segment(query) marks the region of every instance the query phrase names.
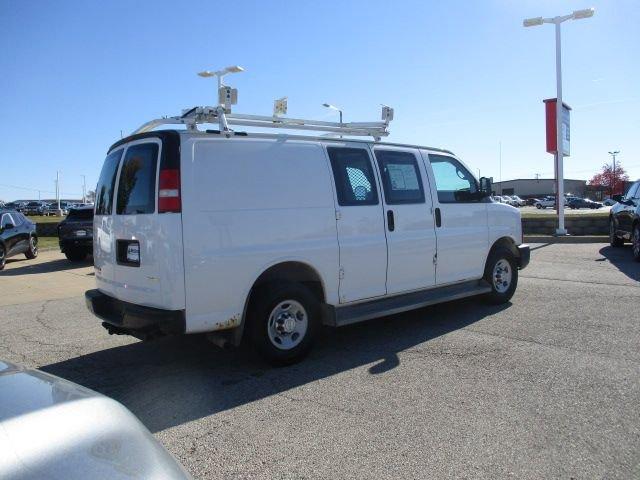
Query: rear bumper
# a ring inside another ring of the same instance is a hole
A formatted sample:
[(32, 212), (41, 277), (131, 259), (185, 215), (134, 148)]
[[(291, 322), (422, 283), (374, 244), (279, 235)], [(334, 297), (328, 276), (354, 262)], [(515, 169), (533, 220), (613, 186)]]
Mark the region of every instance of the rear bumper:
[(530, 260), (530, 249), (529, 245), (524, 244), (517, 247), (519, 252), (518, 259), (518, 265), (519, 269), (523, 269), (529, 264)]
[(96, 289), (85, 291), (85, 299), (87, 307), (93, 314), (103, 320), (103, 326), (112, 334), (128, 334), (139, 338), (146, 339), (162, 335), (181, 334), (185, 333), (185, 310), (167, 310), (138, 305), (116, 299)]

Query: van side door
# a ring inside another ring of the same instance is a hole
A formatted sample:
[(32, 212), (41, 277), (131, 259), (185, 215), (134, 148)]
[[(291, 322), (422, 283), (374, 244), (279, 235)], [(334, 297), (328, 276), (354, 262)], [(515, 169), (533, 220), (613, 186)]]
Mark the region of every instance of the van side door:
[(478, 182), (464, 165), (451, 155), (422, 151), (425, 167), (430, 174), (434, 188), (432, 189), (436, 227), (437, 248), (436, 284), (439, 285), (481, 278), (488, 252), (488, 222), (487, 203), (477, 195), (479, 188)]
[(336, 187), (336, 219), (340, 261), (339, 280), (339, 295), (340, 303), (344, 303), (386, 295), (387, 249), (383, 211), (374, 169), (369, 150), (365, 147), (339, 146), (326, 146)]
[(429, 184), (420, 155), (419, 150), (393, 147), (373, 147), (382, 186), (384, 203), (388, 257), (387, 278), (387, 295), (435, 286), (436, 235)]

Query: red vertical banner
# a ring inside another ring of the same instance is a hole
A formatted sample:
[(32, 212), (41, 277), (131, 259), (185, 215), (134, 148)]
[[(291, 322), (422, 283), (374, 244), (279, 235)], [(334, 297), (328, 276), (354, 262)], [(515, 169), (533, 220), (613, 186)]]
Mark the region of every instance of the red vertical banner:
[[(556, 113), (557, 99), (553, 98), (543, 100), (545, 107), (546, 133), (546, 152), (556, 155), (557, 151), (557, 140)], [(562, 120), (562, 144), (564, 156), (570, 156), (570, 115), (571, 107), (563, 103)]]

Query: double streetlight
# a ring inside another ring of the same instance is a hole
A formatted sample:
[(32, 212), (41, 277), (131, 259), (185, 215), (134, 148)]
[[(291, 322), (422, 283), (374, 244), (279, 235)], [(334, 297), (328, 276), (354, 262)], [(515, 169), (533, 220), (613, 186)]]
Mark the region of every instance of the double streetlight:
[(550, 18), (538, 17), (525, 19), (523, 22), (524, 27), (538, 26), (546, 23), (555, 24), (556, 50), (556, 77), (557, 89), (556, 112), (556, 155), (558, 183), (557, 194), (557, 200), (559, 221), (558, 228), (556, 232), (559, 235), (567, 235), (564, 223), (564, 189), (563, 166), (563, 155), (564, 157), (562, 138), (562, 113), (563, 109), (562, 92), (561, 51), (561, 24), (566, 21), (571, 20), (576, 20), (588, 18), (593, 16), (595, 11), (592, 7), (587, 9), (575, 10), (572, 14)]
[(339, 112), (339, 120), (342, 125), (343, 122), (343, 113), (341, 109), (333, 105), (326, 103), (321, 104), (325, 107), (336, 111)]
[(206, 70), (198, 73), (198, 75), (205, 78), (212, 77), (217, 77), (218, 83), (218, 90), (223, 86), (223, 77), (227, 75), (227, 74), (244, 72), (244, 70), (241, 66), (235, 65), (233, 66), (229, 66), (221, 70), (217, 71), (212, 71)]

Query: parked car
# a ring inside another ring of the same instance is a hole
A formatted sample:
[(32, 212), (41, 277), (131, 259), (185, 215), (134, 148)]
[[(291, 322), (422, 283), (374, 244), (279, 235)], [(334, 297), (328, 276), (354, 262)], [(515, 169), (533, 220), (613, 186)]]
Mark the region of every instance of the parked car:
[(22, 212), (26, 206), (26, 202), (9, 202), (4, 205), (3, 208), (7, 210), (14, 210), (18, 212)]
[(526, 205), (529, 206), (535, 206), (536, 203), (541, 201), (541, 199), (535, 198), (529, 198), (527, 199), (526, 200)]
[(23, 254), (29, 259), (37, 258), (38, 253), (38, 238), (36, 232), (36, 225), (28, 219), (21, 213), (14, 210), (0, 209), (0, 270), (4, 269), (6, 263), (6, 259), (16, 255)]
[(513, 202), (514, 202), (514, 206), (521, 207), (526, 205), (526, 202), (521, 198), (517, 195), (511, 195), (510, 197)]
[(572, 209), (578, 209), (582, 208), (597, 209), (602, 208), (603, 205), (601, 203), (592, 201), (591, 200), (577, 197), (573, 197), (567, 201), (567, 206)]
[(27, 202), (22, 212), (26, 215), (43, 215), (46, 205), (44, 202), (37, 201)]
[(612, 198), (606, 198), (608, 199), (604, 199), (602, 203), (605, 206), (612, 206), (616, 204), (617, 202)]
[(523, 244), (520, 212), (490, 201), (491, 181), (485, 177), (478, 180), (452, 152), (433, 148), (340, 138), (266, 134), (162, 130), (133, 135), (115, 143), (109, 150), (97, 183), (93, 251), (97, 289), (85, 292), (87, 307), (100, 318), (109, 333), (149, 338), (160, 335), (208, 332), (208, 338), (219, 345), (237, 345), (245, 336), (268, 361), (284, 365), (301, 359), (312, 347), (321, 325), (342, 326), (431, 304), (478, 295), (495, 304), (508, 302), (517, 287), (518, 271), (529, 263), (529, 247)]
[(631, 185), (631, 186), (624, 196), (617, 195), (613, 197), (617, 202), (611, 209), (609, 221), (610, 227), (610, 244), (614, 247), (619, 247), (623, 245), (626, 240), (632, 242), (632, 253), (635, 260), (640, 262), (640, 179)]
[(555, 197), (552, 197), (548, 196), (538, 201), (534, 204), (536, 208), (540, 209), (544, 209), (550, 207), (552, 208), (556, 206), (556, 202)]
[(93, 237), (93, 220), (94, 214), (93, 207), (80, 207), (70, 209), (66, 218), (58, 224), (57, 230), (59, 239), (59, 245), (62, 253), (71, 261), (82, 261), (92, 253)]
[(55, 216), (59, 214), (64, 215), (62, 216), (67, 215), (68, 211), (66, 205), (62, 203), (60, 205), (60, 211), (58, 208), (58, 204), (56, 203), (51, 203), (46, 206), (43, 211), (43, 215), (50, 216)]
[(191, 478), (184, 469), (133, 414), (119, 402), (69, 381), (38, 370), (29, 370), (0, 360), (0, 426), (2, 450), (0, 465), (0, 478), (13, 480), (44, 479), (151, 479), (185, 480)]

